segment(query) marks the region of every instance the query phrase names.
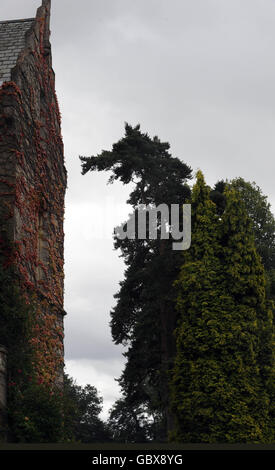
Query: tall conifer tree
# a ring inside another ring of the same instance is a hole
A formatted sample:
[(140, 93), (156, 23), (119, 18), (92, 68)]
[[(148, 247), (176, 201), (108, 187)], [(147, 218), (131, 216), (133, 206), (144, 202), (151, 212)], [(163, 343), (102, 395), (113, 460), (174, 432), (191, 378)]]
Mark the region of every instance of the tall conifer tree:
[[(172, 367), (175, 351), (173, 332), (175, 327), (176, 316), (172, 284), (178, 275), (181, 264), (181, 253), (172, 249), (173, 239), (160, 239), (158, 231), (157, 239), (152, 239), (148, 236), (144, 239), (115, 238), (115, 249), (120, 249), (126, 266), (124, 280), (120, 282), (120, 289), (115, 296), (116, 304), (111, 313), (111, 322), (112, 336), (115, 343), (127, 346), (125, 367), (119, 381), (123, 392), (123, 404), (129, 408), (129, 414), (139, 416), (138, 410), (146, 408), (147, 414), (160, 416), (158, 436), (158, 440), (167, 440), (167, 430), (173, 426), (173, 418), (169, 409), (168, 370)], [(111, 151), (103, 151), (97, 156), (81, 157), (83, 175), (89, 171), (111, 171), (110, 182), (117, 180), (125, 184), (134, 183), (128, 202), (135, 211), (141, 204), (157, 206), (161, 204), (183, 204), (190, 195), (190, 190), (187, 183), (191, 176), (191, 168), (178, 158), (173, 157), (169, 151), (170, 145), (156, 137), (151, 138), (148, 134), (141, 132), (139, 125), (133, 127), (126, 123), (124, 137), (114, 144)], [(120, 401), (116, 408), (116, 416), (122, 408)]]
[(177, 284), (178, 292), (177, 307), (179, 315), (179, 322), (176, 330), (177, 352), (171, 383), (172, 402), (177, 418), (176, 428), (170, 439), (186, 442), (272, 442), (272, 413), (271, 406), (273, 361), (272, 356), (272, 319), (265, 296), (265, 281), (264, 270), (259, 257), (256, 252), (251, 225), (243, 204), (236, 192), (227, 190), (225, 210), (221, 218), (217, 213), (215, 206), (210, 199), (210, 191), (204, 181), (203, 175), (199, 172), (192, 193), (192, 209), (193, 213), (192, 242), (190, 250), (183, 255), (184, 261)]

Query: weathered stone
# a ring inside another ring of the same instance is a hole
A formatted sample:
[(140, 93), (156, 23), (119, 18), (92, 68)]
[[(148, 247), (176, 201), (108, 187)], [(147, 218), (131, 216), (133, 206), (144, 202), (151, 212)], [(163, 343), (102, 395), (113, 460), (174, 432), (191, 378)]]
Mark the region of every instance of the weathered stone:
[(4, 346), (0, 345), (0, 441), (5, 440), (6, 434), (6, 416), (7, 396), (7, 350)]
[(64, 278), (63, 267), (64, 235), (63, 231), (64, 201), (67, 178), (66, 170), (64, 166), (64, 152), (61, 134), (60, 115), (55, 90), (55, 77), (52, 67), (49, 24), (50, 20), (50, 0), (43, 0), (35, 19), (0, 22), (0, 238), (6, 238), (18, 249), (14, 264), (20, 275), (22, 292), (31, 299), (35, 298), (34, 304), (38, 315), (44, 322), (45, 328), (40, 331), (40, 349), (36, 351), (38, 374), (43, 371), (48, 380), (61, 385), (63, 373), (63, 304)]

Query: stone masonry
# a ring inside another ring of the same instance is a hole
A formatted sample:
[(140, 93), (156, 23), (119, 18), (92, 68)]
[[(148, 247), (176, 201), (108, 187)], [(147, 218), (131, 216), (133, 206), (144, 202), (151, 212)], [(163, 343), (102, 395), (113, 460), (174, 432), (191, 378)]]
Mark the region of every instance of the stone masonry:
[[(67, 178), (64, 162), (64, 154), (61, 130), (60, 114), (55, 91), (55, 77), (52, 67), (50, 36), (50, 0), (43, 0), (42, 5), (37, 11), (36, 18), (0, 22), (0, 251), (2, 262), (7, 266), (14, 266), (19, 275), (23, 299), (35, 305), (36, 314), (39, 321), (33, 334), (33, 346), (36, 353), (37, 373), (43, 382), (61, 384), (63, 375), (63, 320), (64, 316), (63, 303), (64, 278), (63, 269), (63, 253), (64, 235), (63, 231), (64, 201)], [(5, 404), (5, 388), (0, 365), (0, 406)], [(5, 344), (0, 346), (1, 358), (6, 357)]]

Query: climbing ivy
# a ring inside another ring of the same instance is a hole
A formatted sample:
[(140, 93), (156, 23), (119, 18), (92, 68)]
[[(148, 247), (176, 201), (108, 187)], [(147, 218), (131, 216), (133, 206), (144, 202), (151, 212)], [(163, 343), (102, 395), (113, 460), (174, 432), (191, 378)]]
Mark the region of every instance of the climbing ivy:
[(12, 442), (51, 442), (61, 440), (63, 435), (62, 393), (57, 387), (44, 383), (37, 371), (35, 361), (36, 355), (32, 344), (32, 340), (37, 319), (35, 313), (34, 304), (27, 304), (20, 288), (20, 278), (13, 267), (5, 267), (0, 262), (0, 344), (7, 348), (7, 394), (8, 402), (6, 427), (1, 434), (5, 433)]

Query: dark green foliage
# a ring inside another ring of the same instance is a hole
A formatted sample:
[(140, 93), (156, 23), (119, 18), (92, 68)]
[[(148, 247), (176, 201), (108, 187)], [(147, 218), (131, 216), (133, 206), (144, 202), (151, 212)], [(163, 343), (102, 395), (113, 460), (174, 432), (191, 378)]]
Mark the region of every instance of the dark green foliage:
[(4, 268), (1, 263), (0, 272), (0, 344), (6, 346), (8, 353), (8, 395), (7, 424), (6, 434), (11, 442), (56, 442), (63, 439), (63, 400), (58, 389), (48, 387), (37, 381), (33, 366), (33, 353), (30, 341), (32, 336), (35, 315), (33, 306), (27, 304), (22, 295), (16, 273), (10, 268)]
[(125, 128), (125, 137), (113, 145), (112, 151), (103, 151), (99, 156), (85, 157), (80, 157), (82, 164), (82, 173), (84, 174), (90, 171), (113, 171), (109, 181), (120, 180), (123, 184), (134, 183), (135, 187), (127, 202), (134, 207), (141, 203), (147, 204), (152, 203), (157, 205), (161, 203), (171, 204), (182, 203), (186, 196), (186, 190), (185, 183), (187, 178), (191, 177), (191, 169), (178, 158), (173, 158), (168, 151), (170, 147), (169, 143), (162, 142), (155, 136), (152, 140), (147, 134), (140, 131), (140, 125), (133, 127), (126, 123)]
[(263, 195), (262, 190), (254, 183), (247, 182), (242, 178), (236, 178), (228, 182), (221, 181), (216, 184), (214, 189), (211, 193), (211, 198), (216, 204), (218, 214), (222, 214), (225, 207), (225, 196), (224, 192), (226, 185), (238, 191), (241, 198), (245, 205), (246, 210), (251, 220), (253, 232), (255, 240), (255, 244), (257, 251), (260, 256), (265, 269), (266, 283), (266, 293), (268, 298), (275, 300), (275, 219), (268, 202), (267, 197)]
[(241, 178), (235, 178), (230, 183), (230, 187), (238, 191), (244, 203), (247, 212), (252, 221), (253, 235), (254, 233), (256, 247), (258, 252), (262, 259), (265, 269), (268, 271), (275, 269), (275, 221), (274, 216), (271, 211), (271, 207), (267, 200), (267, 197), (263, 195), (262, 190), (254, 183), (247, 182)]
[(130, 405), (125, 398), (117, 401), (111, 409), (110, 416), (108, 424), (112, 437), (115, 442), (122, 442), (126, 443), (145, 442), (151, 441), (154, 437), (156, 425), (160, 424), (155, 422), (157, 420), (149, 422), (147, 414), (147, 407), (137, 406), (131, 403)]
[[(212, 191), (205, 183), (200, 172), (192, 193), (192, 246), (185, 253), (173, 252), (171, 240), (123, 240), (115, 239), (115, 248), (121, 250), (126, 266), (125, 277), (116, 296), (117, 303), (111, 313), (111, 328), (114, 342), (127, 346), (125, 368), (119, 380), (124, 397), (116, 403), (111, 413), (110, 425), (114, 439), (124, 442), (144, 441), (150, 439), (163, 440), (173, 428), (173, 412), (176, 416), (176, 427), (170, 438), (184, 442), (272, 442), (274, 438), (274, 398), (274, 383), (272, 303), (266, 296), (272, 289), (275, 277), (272, 273), (272, 257), (274, 229), (270, 209), (257, 187), (238, 181), (230, 192), (226, 181), (219, 182)], [(191, 176), (191, 169), (168, 153), (169, 145), (140, 132), (140, 128), (126, 125), (124, 138), (114, 145), (111, 152), (104, 151), (96, 157), (81, 157), (83, 174), (90, 170), (111, 171), (110, 183), (116, 180), (136, 184), (128, 200), (135, 210), (139, 204), (186, 203), (190, 195), (186, 182)], [(170, 370), (173, 369), (170, 394), (167, 385)], [(174, 304), (175, 288), (178, 292), (177, 309)], [(259, 253), (268, 272), (267, 277)], [(179, 280), (173, 288), (175, 278)]]
[(210, 194), (210, 197), (212, 201), (216, 204), (218, 214), (220, 215), (224, 212), (226, 202), (224, 192), (227, 183), (225, 181), (221, 180), (222, 181), (217, 182)]
[(64, 434), (63, 397), (61, 391), (56, 388), (50, 391), (48, 386), (34, 382), (29, 384), (23, 383), (22, 384), (20, 380), (10, 386), (9, 400), (10, 438), (13, 442), (28, 443), (39, 443), (60, 442), (64, 440)]
[(177, 418), (176, 430), (171, 435), (171, 439), (182, 442), (274, 442), (274, 422), (272, 416), (272, 405), (274, 361), (272, 350), (272, 337), (273, 333), (272, 316), (265, 294), (265, 282), (264, 269), (255, 248), (251, 223), (244, 206), (237, 192), (225, 190), (226, 203), (222, 218), (217, 214), (216, 207), (211, 201), (202, 174), (198, 172), (198, 179), (193, 189), (192, 200), (193, 221), (192, 238), (192, 246), (184, 255), (184, 260), (177, 286), (178, 290), (177, 308), (180, 316), (178, 326), (176, 330), (177, 352), (171, 383), (172, 401)]
[(89, 384), (84, 387), (77, 385), (69, 376), (65, 374), (64, 379), (64, 418), (65, 440), (80, 442), (84, 443), (101, 442), (109, 441), (110, 437), (107, 425), (100, 419), (99, 415), (102, 410), (102, 399), (98, 394), (97, 389)]
[(233, 189), (237, 190), (244, 204), (248, 215), (251, 219), (253, 232), (255, 240), (255, 245), (258, 252), (262, 259), (262, 262), (267, 272), (272, 272), (275, 268), (275, 221), (273, 213), (271, 211), (271, 207), (267, 200), (267, 197), (263, 195), (262, 190), (254, 182), (252, 183), (246, 181), (242, 178), (236, 178), (228, 182), (220, 181), (215, 185), (214, 189), (211, 193), (211, 198), (216, 204), (218, 213), (223, 213), (225, 206), (225, 196), (224, 192), (227, 185)]
[[(115, 239), (115, 248), (120, 249), (126, 265), (125, 278), (120, 284), (120, 290), (115, 296), (117, 303), (111, 314), (111, 328), (114, 342), (128, 347), (126, 354), (127, 362), (120, 380), (120, 384), (127, 402), (127, 409), (132, 406), (133, 411), (146, 408), (146, 415), (162, 414), (164, 422), (168, 420), (168, 383), (167, 372), (172, 365), (175, 349), (173, 335), (175, 320), (174, 295), (172, 285), (178, 274), (181, 262), (180, 252), (172, 251), (172, 240), (161, 240), (157, 240)], [(158, 137), (151, 138), (140, 131), (140, 126), (132, 127), (126, 123), (124, 137), (112, 147), (112, 151), (103, 151), (100, 155), (93, 157), (81, 157), (83, 174), (89, 171), (111, 171), (110, 183), (117, 179), (125, 184), (134, 183), (134, 187), (127, 202), (135, 209), (141, 204), (183, 204), (191, 193), (186, 183), (191, 176), (191, 169), (178, 158), (173, 158), (169, 152), (169, 144), (161, 142)], [(165, 440), (165, 433), (158, 437)], [(165, 425), (158, 428), (164, 429)]]
[[(160, 411), (165, 415), (164, 403), (167, 398), (167, 390), (165, 389), (167, 381), (167, 371), (172, 365), (174, 351), (173, 332), (175, 325), (174, 293), (172, 284), (178, 273), (180, 257), (178, 253), (174, 256), (171, 250), (161, 255), (156, 250), (151, 254), (147, 251), (147, 259), (138, 265), (133, 258), (125, 273), (125, 280), (121, 284), (121, 291), (116, 295), (117, 305), (111, 313), (111, 323), (114, 340), (122, 342), (128, 345), (128, 349), (125, 354), (127, 360), (125, 368), (119, 382), (127, 398), (128, 406), (131, 402), (133, 408), (147, 406), (147, 414), (152, 415)], [(165, 428), (161, 425), (160, 430), (164, 432), (159, 435), (159, 439), (165, 439)], [(129, 245), (133, 245), (132, 241), (128, 239)], [(125, 256), (125, 262), (128, 267), (128, 261)], [(118, 331), (119, 337), (115, 336)], [(141, 253), (140, 249), (137, 256)]]
[(32, 327), (34, 319), (34, 312), (32, 307), (26, 303), (22, 297), (20, 290), (17, 276), (11, 268), (4, 268), (0, 262), (0, 344), (5, 346), (9, 350), (8, 361), (8, 366), (10, 375), (10, 379), (13, 379), (17, 369), (31, 368), (32, 353), (29, 341), (31, 339)]

